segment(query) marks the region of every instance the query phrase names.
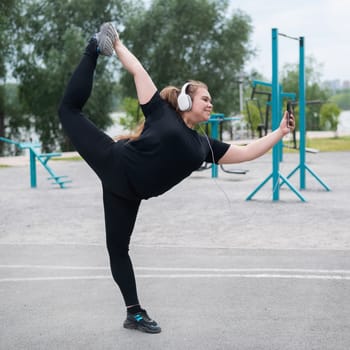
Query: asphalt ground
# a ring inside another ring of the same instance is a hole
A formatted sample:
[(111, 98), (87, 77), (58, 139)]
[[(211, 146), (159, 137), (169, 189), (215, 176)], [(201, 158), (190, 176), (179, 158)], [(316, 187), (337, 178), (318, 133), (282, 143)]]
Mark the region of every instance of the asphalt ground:
[[(252, 162), (228, 167), (232, 169), (243, 168), (249, 170), (245, 176), (219, 172), (219, 178), (213, 181), (210, 171), (196, 172), (163, 196), (143, 202), (133, 236), (130, 252), (134, 263), (140, 299), (150, 314), (162, 326), (162, 333), (153, 335), (122, 329), (125, 311), (121, 296), (110, 275), (105, 244), (101, 187), (97, 178), (83, 161), (50, 161), (51, 165), (59, 175), (67, 175), (74, 181), (64, 190), (50, 184), (44, 171), (38, 166), (38, 187), (32, 190), (29, 185), (29, 170), (27, 164), (0, 169), (0, 349), (267, 349), (350, 349), (350, 152), (307, 154), (307, 164), (332, 190), (327, 192), (311, 174), (306, 174), (306, 189), (301, 192), (307, 201), (303, 203), (288, 187), (281, 188), (279, 201), (272, 201), (272, 186), (269, 181), (249, 202), (245, 198), (272, 172), (271, 154)], [(287, 176), (298, 164), (298, 153), (285, 154), (280, 173)], [(299, 172), (291, 178), (291, 183), (298, 189)]]

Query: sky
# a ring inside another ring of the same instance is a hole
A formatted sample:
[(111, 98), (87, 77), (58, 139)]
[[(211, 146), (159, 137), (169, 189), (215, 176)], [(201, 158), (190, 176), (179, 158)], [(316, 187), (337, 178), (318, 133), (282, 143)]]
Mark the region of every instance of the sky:
[[(251, 45), (257, 49), (257, 56), (245, 65), (248, 71), (253, 68), (262, 74), (267, 78), (271, 79), (272, 59), (272, 47), (271, 32), (272, 28), (277, 28), (279, 33), (283, 33), (293, 37), (304, 37), (305, 49), (305, 56), (312, 56), (320, 66), (321, 80), (350, 80), (350, 0), (294, 0), (290, 1), (284, 0), (230, 0), (230, 10), (239, 9), (251, 17), (253, 28), (251, 39)], [(299, 57), (299, 42), (278, 36), (278, 48), (279, 70), (286, 63), (298, 63)]]

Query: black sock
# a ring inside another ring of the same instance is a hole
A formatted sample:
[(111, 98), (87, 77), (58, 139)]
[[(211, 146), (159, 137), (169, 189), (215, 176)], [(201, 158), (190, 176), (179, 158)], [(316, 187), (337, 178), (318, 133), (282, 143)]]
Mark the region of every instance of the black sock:
[(132, 314), (136, 314), (142, 311), (142, 309), (140, 305), (134, 305), (136, 306), (129, 307), (127, 308), (127, 312), (131, 313)]

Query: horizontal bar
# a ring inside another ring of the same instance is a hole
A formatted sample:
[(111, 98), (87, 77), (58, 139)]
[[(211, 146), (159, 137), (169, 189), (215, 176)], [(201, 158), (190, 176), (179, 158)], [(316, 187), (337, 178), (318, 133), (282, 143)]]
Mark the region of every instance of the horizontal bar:
[(298, 37), (293, 37), (286, 34), (280, 33), (277, 34), (279, 35), (290, 39), (299, 41), (301, 39)]
[(253, 80), (254, 81), (252, 83), (253, 87), (257, 85), (268, 86), (268, 87), (272, 87), (272, 83), (270, 83), (262, 81), (257, 80)]
[(291, 93), (283, 92), (282, 94), (281, 92), (281, 97), (289, 98), (294, 99), (296, 98), (296, 94), (295, 93)]
[(270, 96), (273, 94), (271, 92), (257, 91), (255, 91), (254, 94), (257, 94)]

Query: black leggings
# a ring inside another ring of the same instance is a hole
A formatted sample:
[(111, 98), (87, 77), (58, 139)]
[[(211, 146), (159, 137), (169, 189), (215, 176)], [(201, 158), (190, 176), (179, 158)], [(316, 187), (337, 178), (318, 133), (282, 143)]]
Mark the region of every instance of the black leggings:
[(105, 218), (106, 240), (112, 274), (122, 293), (126, 306), (139, 304), (133, 267), (128, 253), (131, 234), (133, 230), (140, 202), (130, 194), (131, 190), (127, 188), (127, 181), (124, 174), (124, 170), (120, 165), (120, 154), (123, 145), (115, 141), (96, 127), (93, 123), (84, 116), (81, 110), (91, 94), (94, 73), (97, 61), (96, 43), (91, 40), (78, 66), (70, 79), (59, 109), (60, 120), (65, 131), (76, 149), (101, 180), (103, 189), (103, 198)]

